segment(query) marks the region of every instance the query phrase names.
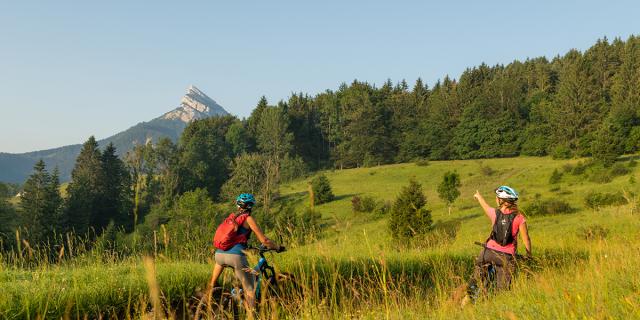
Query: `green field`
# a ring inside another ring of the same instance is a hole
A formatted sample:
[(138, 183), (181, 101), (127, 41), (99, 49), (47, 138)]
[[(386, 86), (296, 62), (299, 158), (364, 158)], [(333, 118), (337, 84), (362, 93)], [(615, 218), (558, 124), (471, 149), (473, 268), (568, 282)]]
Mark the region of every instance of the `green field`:
[[(279, 270), (292, 272), (304, 288), (304, 294), (270, 310), (264, 317), (284, 318), (453, 319), (621, 319), (640, 318), (640, 246), (636, 245), (640, 234), (640, 225), (636, 198), (640, 188), (633, 180), (639, 171), (628, 157), (617, 165), (631, 170), (602, 181), (595, 170), (573, 175), (569, 166), (575, 166), (580, 160), (559, 160), (521, 157), (522, 158), (457, 161), (431, 161), (428, 165), (404, 164), (326, 172), (337, 200), (315, 207), (322, 215), (325, 229), (315, 242), (270, 257)], [(66, 314), (75, 317), (103, 315), (117, 317), (145, 315), (149, 302), (142, 258), (131, 258), (116, 262), (88, 257), (59, 265), (41, 265), (27, 270), (15, 265), (0, 265), (0, 318), (38, 317), (57, 318)], [(460, 304), (461, 288), (469, 276), (478, 247), (472, 242), (485, 240), (491, 230), (489, 222), (471, 196), (477, 189), (489, 200), (494, 187), (504, 184), (512, 185), (521, 193), (520, 207), (527, 208), (536, 198), (563, 200), (574, 209), (569, 213), (527, 217), (535, 260), (523, 266), (510, 291), (498, 293), (462, 308)], [(391, 202), (410, 178), (422, 184), (434, 221), (434, 229), (410, 245), (393, 242), (387, 228), (387, 218), (351, 211), (352, 196), (370, 196)], [(206, 283), (211, 265), (189, 257), (165, 258), (159, 257), (156, 264), (160, 289), (169, 308), (177, 308)], [(449, 216), (446, 204), (438, 198), (436, 188), (447, 170), (457, 170), (462, 180), (461, 194)], [(307, 179), (281, 186), (281, 201), (292, 201), (300, 208), (308, 206)], [(588, 208), (585, 203), (585, 196), (592, 192), (624, 194), (627, 200), (621, 205)], [(559, 183), (550, 186), (549, 179), (555, 168), (564, 173)]]

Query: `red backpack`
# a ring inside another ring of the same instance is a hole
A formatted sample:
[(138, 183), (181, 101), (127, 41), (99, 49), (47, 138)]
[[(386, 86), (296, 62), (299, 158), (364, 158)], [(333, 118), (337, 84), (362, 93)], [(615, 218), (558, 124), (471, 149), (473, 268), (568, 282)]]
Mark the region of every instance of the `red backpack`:
[(247, 218), (248, 218), (249, 214), (245, 213), (240, 215), (236, 217), (236, 213), (231, 213), (217, 228), (213, 239), (213, 243), (216, 248), (220, 249), (225, 251), (231, 249), (235, 245), (239, 243), (246, 242), (248, 238), (243, 234), (241, 235), (237, 233), (238, 228), (244, 223)]

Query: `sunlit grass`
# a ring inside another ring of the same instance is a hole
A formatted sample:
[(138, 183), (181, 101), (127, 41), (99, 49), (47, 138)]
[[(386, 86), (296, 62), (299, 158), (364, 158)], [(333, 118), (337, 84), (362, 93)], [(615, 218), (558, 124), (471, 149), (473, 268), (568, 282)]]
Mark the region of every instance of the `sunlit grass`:
[[(640, 318), (640, 250), (636, 243), (640, 232), (640, 221), (634, 204), (592, 210), (585, 207), (583, 198), (589, 191), (610, 192), (639, 192), (638, 186), (630, 183), (628, 175), (617, 177), (610, 183), (597, 184), (566, 173), (554, 191), (548, 182), (551, 172), (577, 160), (564, 161), (523, 157), (512, 159), (493, 159), (480, 161), (431, 161), (428, 166), (405, 164), (326, 172), (338, 200), (315, 207), (322, 213), (327, 228), (317, 241), (302, 247), (292, 247), (286, 253), (268, 256), (278, 270), (293, 273), (304, 293), (291, 295), (286, 302), (263, 307), (264, 318), (319, 319), (365, 318), (370, 319), (565, 319)], [(27, 270), (24, 264), (0, 265), (0, 317), (15, 318), (42, 316), (49, 318), (107, 315), (139, 317), (152, 311), (148, 285), (141, 257), (109, 260), (87, 252), (77, 258), (57, 264), (42, 263)], [(536, 259), (521, 268), (510, 291), (500, 292), (461, 309), (461, 295), (479, 249), (473, 242), (485, 240), (490, 230), (489, 222), (471, 197), (476, 188), (490, 200), (492, 189), (501, 184), (510, 184), (521, 192), (523, 208), (537, 193), (544, 199), (561, 198), (577, 210), (569, 214), (527, 218)], [(395, 243), (387, 232), (387, 219), (351, 211), (351, 196), (366, 195), (391, 202), (411, 177), (422, 184), (435, 222), (434, 230), (412, 245)], [(179, 313), (195, 292), (206, 284), (212, 267), (206, 261), (188, 256), (165, 258), (159, 254), (156, 261), (158, 283), (168, 314)], [(451, 216), (447, 212), (446, 204), (437, 197), (436, 188), (446, 170), (456, 170), (462, 179), (461, 197), (456, 201)], [(281, 187), (282, 197), (297, 198), (298, 207), (307, 206), (307, 180), (300, 180)], [(602, 238), (586, 238), (584, 230), (597, 225), (608, 233)], [(495, 171), (490, 177), (482, 174), (480, 166), (490, 167)], [(227, 271), (227, 281), (233, 276)]]

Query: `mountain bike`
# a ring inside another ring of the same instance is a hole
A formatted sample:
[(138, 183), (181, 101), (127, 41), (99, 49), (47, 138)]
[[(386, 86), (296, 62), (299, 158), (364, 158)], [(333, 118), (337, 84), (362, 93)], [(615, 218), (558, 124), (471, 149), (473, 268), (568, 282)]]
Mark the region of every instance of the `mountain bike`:
[[(246, 247), (247, 251), (256, 251), (260, 257), (257, 264), (252, 268), (247, 268), (245, 271), (252, 273), (255, 277), (255, 284), (256, 309), (267, 304), (268, 301), (277, 302), (283, 302), (285, 298), (293, 297), (302, 293), (299, 286), (292, 275), (287, 273), (279, 273), (268, 263), (265, 253), (270, 252), (283, 252), (284, 250), (279, 251), (262, 246), (258, 247)], [(206, 304), (207, 297), (201, 298), (196, 309), (194, 319), (199, 319), (200, 313), (200, 308), (205, 304), (207, 305), (206, 310), (207, 318), (238, 319), (246, 312), (244, 305), (244, 291), (237, 282), (231, 289), (220, 287), (213, 287), (211, 294), (211, 301)]]
[[(467, 290), (467, 295), (470, 302), (475, 302), (483, 294), (491, 293), (498, 288), (497, 267), (494, 263), (487, 261), (481, 266), (480, 275), (480, 279), (472, 279), (469, 283)], [(515, 268), (523, 267), (521, 261), (527, 261), (531, 258), (517, 254), (513, 256)], [(485, 245), (487, 243), (475, 242), (473, 243), (486, 249), (487, 250), (492, 250)]]

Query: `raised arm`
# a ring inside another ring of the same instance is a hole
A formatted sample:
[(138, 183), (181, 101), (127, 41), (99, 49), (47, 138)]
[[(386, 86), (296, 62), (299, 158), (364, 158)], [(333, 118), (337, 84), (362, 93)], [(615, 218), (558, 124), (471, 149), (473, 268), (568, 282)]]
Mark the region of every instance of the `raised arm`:
[(529, 238), (527, 226), (525, 221), (520, 225), (519, 230), (520, 236), (522, 237), (525, 247), (527, 255), (527, 256), (531, 256), (532, 254), (530, 236)]
[(479, 192), (480, 191), (476, 191), (476, 192), (474, 195), (474, 197), (479, 203), (486, 215), (491, 219), (492, 219), (490, 212), (491, 207), (485, 200)]
[(257, 223), (253, 217), (249, 216), (248, 218), (247, 216), (246, 222), (251, 230), (256, 234), (256, 236), (261, 243), (268, 248), (273, 249), (278, 249), (281, 247), (275, 243), (265, 236), (265, 235), (257, 224)]

